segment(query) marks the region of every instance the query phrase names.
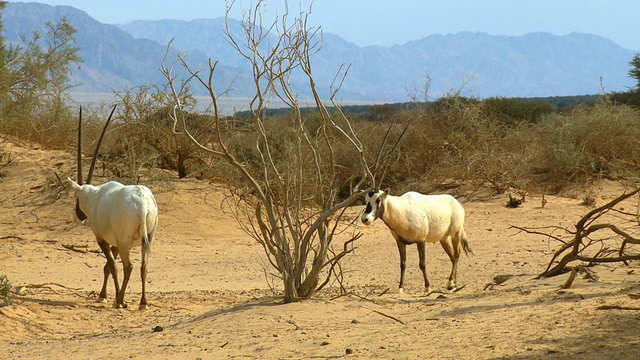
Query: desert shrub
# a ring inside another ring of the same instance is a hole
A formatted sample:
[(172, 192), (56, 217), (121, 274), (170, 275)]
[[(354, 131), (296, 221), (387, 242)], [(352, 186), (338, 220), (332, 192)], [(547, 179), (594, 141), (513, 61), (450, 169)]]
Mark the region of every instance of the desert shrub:
[[(202, 177), (203, 172), (206, 172), (210, 164), (207, 158), (203, 157), (197, 146), (184, 135), (174, 133), (172, 129), (173, 125), (170, 121), (169, 113), (170, 109), (167, 107), (161, 107), (149, 117), (142, 118), (141, 122), (147, 125), (147, 140), (150, 144), (153, 152), (157, 154), (157, 162), (160, 167), (177, 172), (179, 178), (183, 178), (189, 175), (198, 177)], [(185, 118), (193, 136), (201, 143), (209, 143), (212, 137), (213, 121), (211, 115), (192, 113), (185, 114)]]
[(612, 101), (617, 104), (622, 104), (632, 106), (640, 109), (640, 90), (632, 90), (632, 91), (613, 93), (609, 95), (611, 100)]
[(37, 31), (32, 34), (30, 39), (22, 35), (23, 44), (14, 45), (2, 52), (4, 66), (0, 72), (0, 132), (18, 137), (22, 139), (37, 142), (51, 148), (62, 148), (68, 145), (71, 138), (72, 118), (66, 103), (68, 99), (65, 93), (70, 87), (71, 65), (81, 62), (74, 36), (76, 31), (64, 18), (56, 23), (47, 23), (47, 35), (44, 39)]
[[(399, 148), (398, 157), (389, 168), (386, 183), (396, 191), (415, 190), (426, 192), (445, 191), (455, 193), (459, 185), (464, 184), (492, 189), (493, 193), (501, 193), (510, 188), (535, 191), (556, 191), (572, 183), (581, 183), (604, 177), (614, 179), (636, 177), (640, 160), (640, 113), (632, 107), (614, 104), (605, 97), (593, 105), (584, 105), (565, 112), (555, 112), (545, 106), (528, 113), (528, 104), (500, 99), (479, 102), (473, 99), (449, 97), (436, 101), (435, 105), (404, 111), (395, 116), (399, 123), (412, 123)], [(382, 132), (373, 122), (361, 127), (359, 135), (370, 149), (379, 141)], [(510, 111), (496, 112), (496, 103)], [(537, 114), (533, 118), (527, 114)], [(513, 110), (524, 112), (519, 114)]]
[(12, 303), (12, 299), (11, 284), (8, 279), (6, 275), (2, 275), (1, 277), (0, 275), (0, 307), (3, 307), (11, 304)]
[(566, 181), (582, 181), (597, 178), (614, 178), (632, 175), (637, 172), (640, 161), (640, 115), (636, 109), (623, 105), (614, 105), (606, 101), (601, 101), (592, 106), (579, 107), (569, 114), (562, 114), (552, 115), (543, 120), (538, 128), (538, 136), (546, 141), (545, 155), (541, 161), (545, 163), (549, 170), (555, 172), (554, 178)]
[[(411, 128), (402, 144), (403, 152), (408, 158), (403, 162), (412, 169), (410, 184), (411, 188), (423, 191), (441, 190), (454, 184), (467, 183), (488, 184), (497, 192), (501, 192), (510, 186), (514, 186), (516, 175), (509, 175), (514, 157), (522, 147), (518, 138), (518, 126), (513, 125), (509, 127), (502, 121), (490, 116), (485, 104), (473, 99), (450, 97), (435, 102), (437, 106), (413, 111)], [(524, 159), (518, 158), (519, 163)]]
[(487, 117), (491, 117), (497, 121), (510, 125), (516, 125), (522, 121), (536, 123), (545, 116), (555, 111), (554, 107), (550, 104), (536, 101), (517, 98), (495, 97), (482, 100)]
[[(137, 87), (115, 94), (118, 99), (113, 119), (98, 155), (102, 168), (102, 176), (130, 183), (138, 183), (142, 171), (159, 168), (176, 171), (180, 179), (192, 173), (202, 175), (209, 163), (198, 154), (198, 148), (184, 136), (173, 133), (173, 124), (168, 113), (173, 110), (168, 105), (168, 94), (166, 89), (155, 85)], [(193, 113), (185, 113), (186, 120), (193, 129), (193, 134), (206, 143), (210, 133), (210, 116)], [(83, 136), (95, 140), (107, 115), (106, 106), (91, 113), (87, 120), (90, 124), (84, 131)], [(194, 104), (191, 95), (184, 95), (182, 101), (186, 104)]]
[[(409, 123), (411, 124), (395, 152), (397, 158), (390, 164), (386, 178), (387, 184), (396, 191), (402, 192), (410, 189), (425, 192), (430, 192), (441, 183), (452, 175), (449, 165), (459, 154), (455, 145), (449, 143), (450, 138), (447, 133), (447, 121), (440, 118), (433, 111), (425, 110), (403, 112), (399, 117), (398, 123), (402, 124)], [(375, 142), (381, 142), (385, 129), (380, 125), (375, 131), (379, 135), (368, 147), (375, 150)]]
[[(273, 168), (267, 169), (270, 178), (275, 178), (277, 172), (283, 174), (292, 171), (291, 166), (299, 161), (304, 165), (301, 172), (304, 176), (318, 176), (310, 169), (319, 166), (327, 178), (336, 179), (329, 187), (343, 191), (348, 197), (349, 191), (348, 185), (362, 169), (353, 168), (353, 164), (357, 159), (358, 155), (351, 145), (336, 140), (339, 136), (334, 128), (320, 127), (321, 121), (317, 115), (308, 111), (304, 117), (304, 139), (313, 145), (313, 147), (298, 146), (298, 135), (294, 131), (290, 123), (292, 114), (285, 113), (268, 119), (269, 127), (265, 128), (266, 142), (262, 143), (256, 141), (258, 135), (255, 129), (239, 127), (227, 129), (224, 135), (229, 149), (233, 156), (251, 171), (257, 173), (265, 171), (263, 161), (267, 151), (269, 157), (273, 163)], [(312, 200), (316, 190), (310, 185), (316, 180), (312, 178), (303, 178), (301, 187), (305, 199)], [(316, 163), (316, 156), (328, 156), (329, 152), (336, 166), (331, 166), (327, 163)], [(228, 183), (237, 182), (237, 172), (231, 172), (235, 179), (228, 179)], [(382, 140), (382, 136), (371, 141)], [(219, 173), (218, 177), (229, 175)], [(366, 121), (359, 123), (369, 125)], [(225, 165), (216, 162), (220, 167)], [(225, 166), (226, 171), (232, 170)]]
[(368, 111), (365, 116), (368, 121), (379, 122), (389, 122), (399, 111), (393, 106), (389, 104), (381, 104), (379, 105), (373, 105), (369, 106)]
[[(11, 152), (6, 151), (2, 150), (1, 152), (0, 150), (0, 181), (5, 175), (6, 177), (4, 169), (11, 165), (15, 163), (15, 158)], [(0, 139), (0, 145), (3, 145), (4, 141), (3, 139)]]

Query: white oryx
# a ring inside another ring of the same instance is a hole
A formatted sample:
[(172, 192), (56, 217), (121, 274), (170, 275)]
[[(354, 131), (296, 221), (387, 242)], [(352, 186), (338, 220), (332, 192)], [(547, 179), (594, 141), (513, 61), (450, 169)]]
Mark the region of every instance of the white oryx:
[[(151, 245), (156, 229), (158, 218), (158, 209), (153, 193), (144, 185), (124, 185), (113, 180), (97, 186), (90, 184), (96, 156), (94, 155), (86, 184), (82, 185), (81, 147), (80, 147), (82, 112), (81, 110), (78, 134), (78, 183), (68, 180), (76, 196), (76, 205), (75, 214), (79, 221), (87, 221), (96, 239), (106, 258), (107, 262), (104, 268), (104, 280), (99, 296), (101, 300), (106, 301), (107, 293), (107, 285), (109, 274), (113, 277), (116, 295), (115, 308), (127, 307), (124, 301), (125, 291), (130, 278), (133, 266), (130, 260), (130, 248), (137, 246), (142, 246), (142, 257), (141, 270), (142, 292), (139, 309), (147, 309), (145, 290), (147, 270), (146, 266)], [(116, 261), (119, 254), (122, 260), (124, 273), (121, 289), (118, 283)], [(98, 151), (102, 137), (112, 115), (112, 111), (96, 147), (95, 154)]]
[(451, 291), (456, 290), (456, 277), (458, 260), (461, 252), (460, 247), (464, 250), (467, 255), (471, 252), (464, 229), (465, 212), (463, 207), (453, 196), (445, 194), (439, 195), (426, 195), (415, 192), (408, 192), (400, 196), (391, 196), (388, 189), (384, 191), (379, 190), (370, 192), (365, 196), (366, 208), (361, 217), (362, 223), (369, 225), (375, 220), (379, 218), (383, 220), (396, 240), (400, 255), (400, 276), (399, 291), (403, 293), (403, 287), (406, 264), (406, 244), (417, 244), (419, 255), (419, 266), (423, 274), (426, 292), (431, 293), (430, 284), (426, 273), (425, 252), (425, 242), (434, 243), (439, 241), (452, 262), (452, 268), (448, 283), (447, 289)]

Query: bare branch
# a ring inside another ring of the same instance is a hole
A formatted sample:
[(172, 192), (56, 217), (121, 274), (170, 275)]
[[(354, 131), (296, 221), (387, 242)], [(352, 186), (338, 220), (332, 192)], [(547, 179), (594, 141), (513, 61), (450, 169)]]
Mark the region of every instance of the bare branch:
[[(640, 254), (626, 254), (625, 250), (627, 244), (640, 244), (640, 238), (635, 237), (626, 230), (621, 228), (617, 225), (609, 223), (594, 223), (610, 212), (614, 220), (624, 220), (625, 214), (628, 219), (627, 221), (634, 224), (638, 214), (627, 213), (614, 207), (640, 192), (640, 188), (631, 192), (623, 194), (609, 202), (588, 212), (575, 225), (576, 231), (566, 231), (574, 235), (572, 240), (566, 242), (555, 236), (541, 231), (527, 229), (515, 226), (511, 227), (533, 234), (543, 235), (556, 240), (562, 243), (561, 247), (554, 253), (547, 267), (539, 277), (552, 277), (566, 272), (571, 268), (569, 264), (574, 261), (581, 261), (588, 264), (622, 262), (626, 265), (629, 260), (640, 260)], [(615, 236), (603, 236), (599, 234), (604, 230), (610, 230)], [(592, 237), (597, 234), (601, 236), (596, 238)]]

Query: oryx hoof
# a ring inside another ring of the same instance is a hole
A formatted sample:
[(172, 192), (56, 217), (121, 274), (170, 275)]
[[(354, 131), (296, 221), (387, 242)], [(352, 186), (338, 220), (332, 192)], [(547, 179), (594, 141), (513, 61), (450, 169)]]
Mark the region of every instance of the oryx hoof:
[(122, 308), (123, 309), (127, 309), (128, 307), (129, 306), (125, 303), (116, 303), (114, 306), (114, 308), (118, 309)]

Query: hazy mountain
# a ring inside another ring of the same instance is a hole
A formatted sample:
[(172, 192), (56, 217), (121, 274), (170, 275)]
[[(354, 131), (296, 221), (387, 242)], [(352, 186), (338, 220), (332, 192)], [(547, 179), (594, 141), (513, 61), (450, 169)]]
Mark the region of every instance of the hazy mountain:
[[(33, 32), (38, 31), (45, 39), (47, 32), (46, 22), (57, 23), (63, 16), (77, 31), (75, 37), (80, 49), (80, 55), (84, 61), (78, 69), (74, 69), (74, 83), (79, 86), (73, 91), (102, 92), (121, 91), (142, 85), (167, 83), (165, 79), (158, 69), (166, 51), (166, 45), (147, 39), (137, 39), (114, 25), (103, 24), (93, 19), (85, 12), (69, 6), (53, 6), (37, 3), (8, 3), (2, 17), (5, 30), (4, 37), (11, 43), (19, 43), (21, 34), (30, 38)], [(200, 51), (189, 51), (188, 59), (196, 69), (206, 67), (208, 57)], [(240, 73), (240, 69), (221, 66), (218, 72), (220, 82), (228, 82)], [(184, 53), (175, 46), (171, 59), (175, 59), (175, 54)], [(175, 75), (184, 75), (179, 66)]]
[[(606, 91), (623, 91), (635, 84), (627, 75), (634, 52), (622, 48), (611, 41), (595, 35), (576, 33), (558, 37), (547, 33), (533, 33), (520, 36), (496, 36), (483, 33), (462, 32), (457, 34), (433, 35), (400, 45), (359, 47), (332, 34), (323, 34), (323, 49), (312, 58), (315, 81), (325, 95), (341, 64), (352, 64), (340, 95), (346, 100), (407, 101), (409, 91), (424, 92), (426, 76), (430, 77), (429, 95), (435, 97), (459, 88), (468, 80), (463, 90), (463, 95), (480, 97), (499, 96), (542, 96), (592, 94), (601, 92), (601, 78)], [(173, 39), (173, 53), (188, 53), (187, 61), (196, 68), (206, 67), (207, 57), (219, 61), (216, 82), (219, 92), (235, 78), (230, 96), (247, 97), (252, 95), (249, 64), (232, 49), (224, 35), (225, 19), (138, 21), (115, 26), (99, 23), (84, 12), (68, 6), (52, 6), (35, 3), (8, 3), (2, 19), (5, 25), (5, 36), (10, 41), (17, 41), (19, 34), (29, 34), (36, 29), (45, 35), (44, 23), (66, 16), (69, 23), (77, 29), (76, 40), (83, 49), (80, 54), (85, 61), (75, 77), (82, 91), (99, 91), (120, 90), (137, 85), (166, 82), (158, 70), (169, 41)], [(303, 78), (294, 75), (293, 82), (303, 97), (307, 96)], [(230, 20), (230, 30), (241, 40), (242, 30), (238, 21)]]
[[(461, 32), (457, 34), (431, 35), (419, 40), (389, 47), (381, 46), (359, 47), (332, 34), (323, 34), (323, 49), (314, 58), (316, 79), (332, 79), (340, 64), (351, 64), (348, 77), (343, 87), (343, 97), (350, 98), (397, 101), (407, 99), (407, 91), (416, 90), (423, 92), (427, 74), (430, 78), (430, 93), (435, 96), (458, 89), (466, 82), (463, 93), (474, 96), (541, 96), (591, 94), (601, 92), (600, 77), (606, 91), (621, 91), (634, 84), (627, 74), (634, 51), (624, 49), (607, 39), (591, 34), (574, 33), (564, 36), (557, 36), (547, 33), (532, 33), (521, 36), (495, 36), (484, 33)], [(187, 49), (197, 49), (227, 65), (237, 64), (242, 61), (229, 47), (224, 37), (224, 18), (210, 20), (178, 21), (174, 20), (136, 21), (118, 26), (134, 36), (164, 42), (174, 37), (174, 44)], [(232, 21), (230, 25), (233, 33), (241, 34), (238, 22)], [(352, 97), (344, 96), (347, 91)]]

